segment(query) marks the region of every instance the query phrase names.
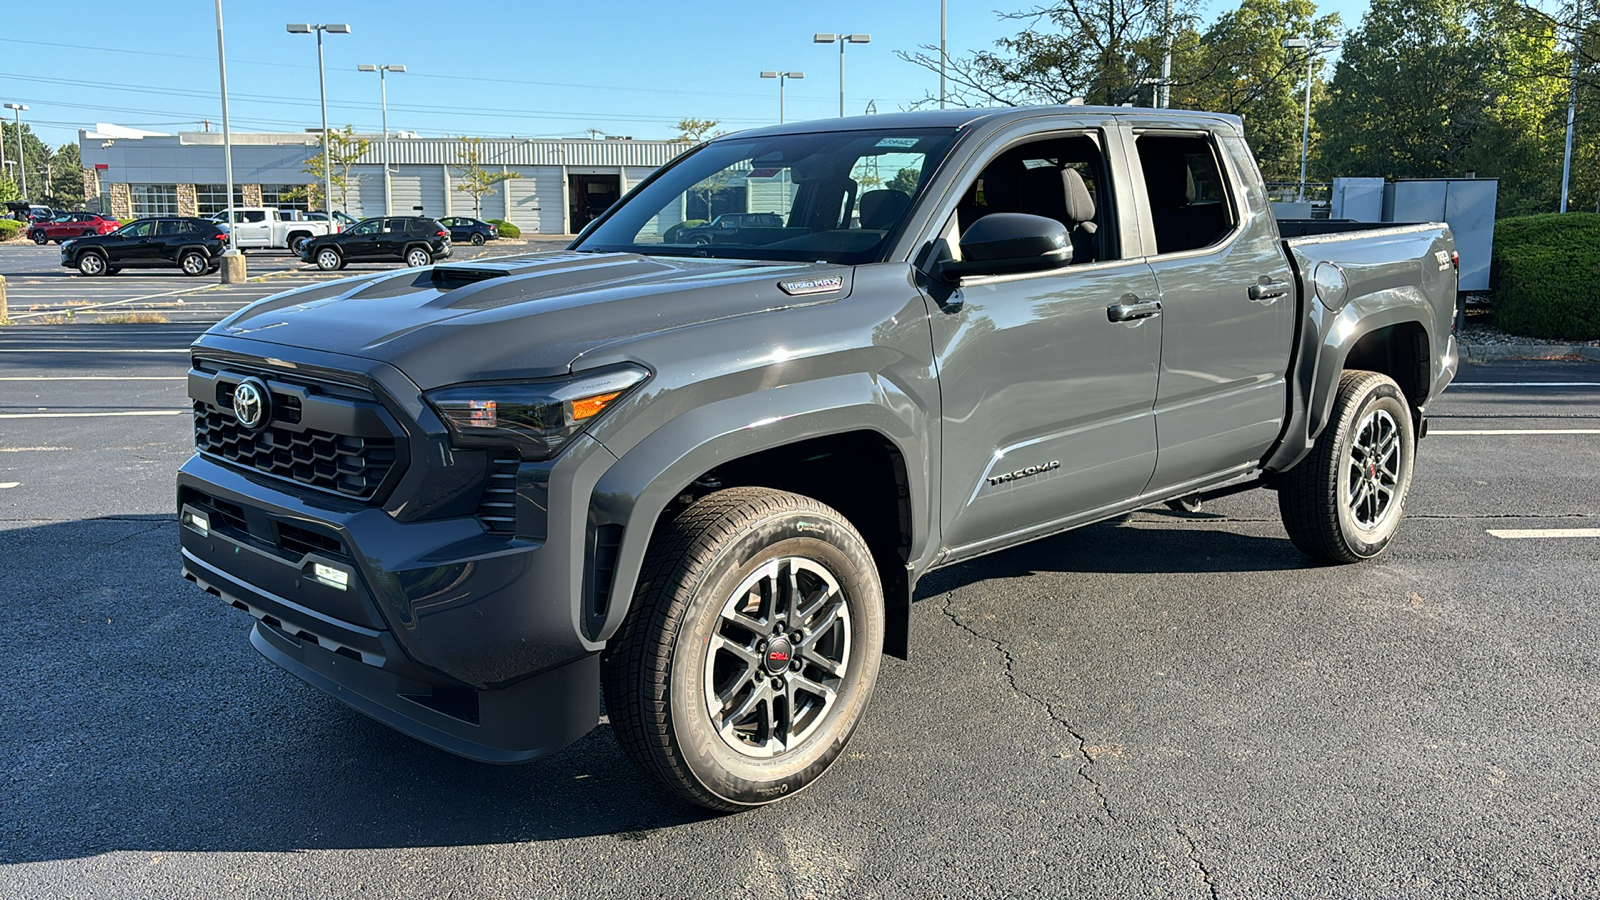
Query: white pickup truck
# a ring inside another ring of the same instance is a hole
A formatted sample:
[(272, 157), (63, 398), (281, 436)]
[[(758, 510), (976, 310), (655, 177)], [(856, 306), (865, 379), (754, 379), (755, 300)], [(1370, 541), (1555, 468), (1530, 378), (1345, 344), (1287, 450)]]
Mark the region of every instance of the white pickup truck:
[[(234, 207), (232, 227), (235, 245), (241, 249), (282, 249), (298, 253), (305, 242), (317, 236), (339, 232), (337, 226), (331, 227), (327, 220), (313, 220), (297, 210), (256, 207)], [(212, 216), (213, 221), (228, 224), (228, 213), (224, 211)]]

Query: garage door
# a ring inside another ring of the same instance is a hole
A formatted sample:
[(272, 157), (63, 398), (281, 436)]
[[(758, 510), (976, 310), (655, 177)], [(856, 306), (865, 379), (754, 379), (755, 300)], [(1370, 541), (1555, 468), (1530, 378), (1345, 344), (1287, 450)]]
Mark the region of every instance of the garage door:
[(393, 207), (395, 215), (421, 215), (438, 218), (446, 215), (443, 178), (442, 172), (415, 169), (408, 171), (404, 170), (391, 174), (391, 187), (393, 195)]
[(359, 219), (384, 215), (384, 190), (381, 166), (352, 168), (351, 177), (357, 181), (350, 193), (353, 208), (346, 212)]
[(564, 225), (561, 179), (561, 169), (557, 167), (516, 167), (522, 177), (505, 183), (509, 190), (512, 208), (510, 220), (527, 233), (562, 234)]

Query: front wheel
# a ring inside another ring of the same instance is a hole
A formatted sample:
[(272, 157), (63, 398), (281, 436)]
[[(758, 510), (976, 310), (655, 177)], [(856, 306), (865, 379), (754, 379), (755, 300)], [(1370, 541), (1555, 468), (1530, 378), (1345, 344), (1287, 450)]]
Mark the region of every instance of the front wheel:
[(77, 268), (81, 274), (87, 276), (99, 276), (105, 274), (107, 270), (106, 259), (97, 252), (86, 252), (78, 259)]
[(408, 267), (420, 267), (428, 265), (432, 262), (432, 256), (426, 249), (419, 247), (414, 247), (407, 251), (405, 255), (405, 262)]
[(342, 257), (339, 252), (331, 248), (323, 248), (316, 253), (315, 260), (316, 267), (324, 271), (332, 271), (342, 268)]
[(1310, 454), (1282, 477), (1278, 494), (1281, 517), (1293, 543), (1309, 556), (1329, 562), (1348, 563), (1376, 557), (1386, 549), (1400, 523), (1412, 475), (1415, 442), (1411, 412), (1406, 398), (1392, 379), (1377, 372), (1347, 371), (1341, 378), (1332, 418)]
[(877, 679), (884, 631), (883, 596), (871, 554), (855, 527), (835, 510), (808, 497), (760, 488), (736, 488), (709, 494), (683, 511), (655, 537), (644, 566), (633, 610), (603, 656), (605, 700), (618, 741), (635, 764), (690, 802), (730, 812), (766, 804), (803, 789), (823, 774), (841, 753), (860, 722)]

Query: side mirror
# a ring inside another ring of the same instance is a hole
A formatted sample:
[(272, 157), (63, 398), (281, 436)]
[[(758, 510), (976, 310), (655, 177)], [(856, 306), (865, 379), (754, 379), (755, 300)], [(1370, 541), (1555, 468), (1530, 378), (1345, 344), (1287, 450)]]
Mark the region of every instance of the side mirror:
[(939, 265), (939, 275), (943, 277), (1006, 274), (1062, 268), (1072, 263), (1072, 243), (1066, 227), (1054, 219), (1019, 213), (993, 213), (977, 219), (960, 238), (961, 260), (944, 260)]

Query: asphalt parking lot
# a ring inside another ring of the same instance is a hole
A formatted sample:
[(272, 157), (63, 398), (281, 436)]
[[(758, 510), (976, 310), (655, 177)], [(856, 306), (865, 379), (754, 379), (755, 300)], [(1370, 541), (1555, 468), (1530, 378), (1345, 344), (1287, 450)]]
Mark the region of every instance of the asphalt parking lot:
[(199, 327), (171, 324), (0, 329), (0, 740), (0, 897), (1254, 897), (1575, 897), (1600, 895), (1600, 435), (1600, 364), (1567, 362), (1470, 366), (1440, 402), (1421, 450), (1407, 521), (1386, 557), (1353, 567), (1314, 567), (1284, 537), (1270, 493), (1240, 494), (1191, 515), (1153, 509), (930, 575), (913, 610), (913, 662), (888, 661), (866, 722), (838, 766), (811, 790), (764, 810), (718, 817), (680, 803), (633, 771), (604, 725), (551, 760), (504, 769), (465, 762), (381, 727), (261, 660), (246, 642), (250, 620), (180, 578), (172, 475), (191, 450), (184, 353)]
[[(246, 251), (248, 281), (240, 284), (221, 285), (218, 276), (187, 277), (175, 268), (127, 269), (115, 276), (86, 277), (60, 265), (60, 247), (53, 244), (38, 246), (20, 241), (0, 245), (0, 275), (5, 275), (10, 318), (18, 324), (100, 323), (117, 324), (133, 316), (137, 322), (157, 316), (169, 323), (211, 323), (254, 300), (317, 281), (401, 267), (401, 263), (353, 263), (345, 270), (325, 274), (286, 251)], [(492, 242), (481, 246), (455, 245), (450, 262), (563, 248), (570, 239), (538, 239)]]

